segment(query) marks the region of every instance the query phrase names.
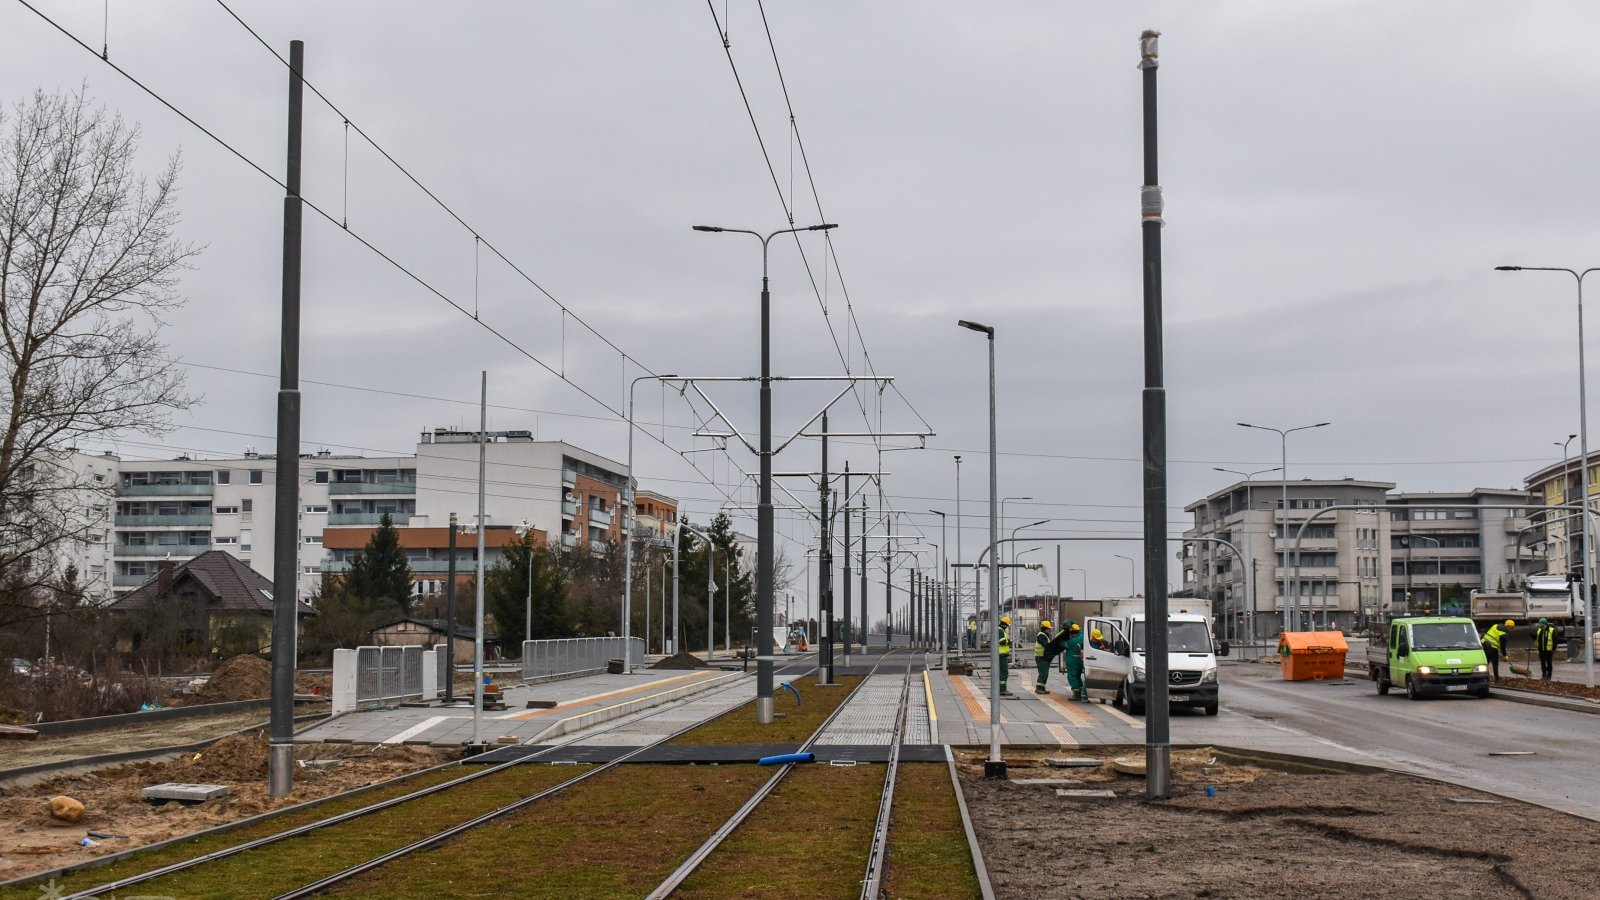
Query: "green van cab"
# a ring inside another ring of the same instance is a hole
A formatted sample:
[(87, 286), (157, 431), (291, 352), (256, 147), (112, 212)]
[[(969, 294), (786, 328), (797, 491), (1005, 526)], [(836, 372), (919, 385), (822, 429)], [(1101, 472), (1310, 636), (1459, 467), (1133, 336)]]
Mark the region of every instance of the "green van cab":
[(1387, 694), (1392, 686), (1403, 686), (1410, 699), (1417, 700), (1428, 694), (1470, 693), (1482, 699), (1490, 695), (1488, 665), (1473, 620), (1463, 617), (1406, 617), (1391, 620), (1386, 629), (1373, 635), (1368, 647), (1369, 676), (1376, 684), (1379, 695)]

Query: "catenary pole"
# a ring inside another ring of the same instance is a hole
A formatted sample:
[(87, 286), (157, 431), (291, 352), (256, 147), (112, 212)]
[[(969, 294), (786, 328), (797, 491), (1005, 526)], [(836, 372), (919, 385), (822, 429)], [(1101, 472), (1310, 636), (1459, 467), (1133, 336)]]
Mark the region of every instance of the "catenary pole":
[(273, 611), (268, 792), (274, 798), (287, 795), (293, 789), (293, 698), (297, 648), (299, 571), (297, 529), (299, 518), (299, 458), (301, 398), (298, 386), (299, 366), (302, 201), (300, 197), (304, 43), (295, 39), (290, 47), (286, 169), (283, 221), (280, 367), (280, 388), (277, 395), (276, 478), (275, 491)]
[(1166, 548), (1166, 421), (1164, 377), (1161, 241), (1163, 202), (1158, 172), (1157, 96), (1158, 32), (1147, 30), (1140, 37), (1143, 88), (1144, 182), (1141, 192), (1141, 227), (1143, 242), (1144, 352), (1143, 430), (1145, 603), (1147, 655), (1146, 763), (1148, 800), (1170, 795), (1170, 744), (1167, 673), (1168, 663)]
[(449, 516), (448, 533), (448, 550), (446, 596), (446, 620), (445, 624), (446, 638), (445, 671), (446, 671), (445, 704), (455, 703), (454, 689), (455, 671), (456, 579), (458, 518), (456, 512), (451, 512)]
[(846, 461), (843, 472), (844, 492), (842, 515), (844, 529), (842, 546), (843, 568), (843, 605), (841, 618), (844, 662), (848, 667), (852, 640), (852, 589), (851, 562), (850, 469)]
[(481, 726), (484, 695), (484, 624), (485, 568), (484, 564), (486, 536), (485, 504), (487, 428), (487, 374), (485, 369), (481, 374), (480, 397), (480, 429), (477, 436), (479, 452), (478, 465), (477, 505), (475, 598), (473, 747), (482, 747)]
[(828, 413), (824, 411), (821, 417), (822, 434), (821, 445), (820, 526), (821, 532), (818, 581), (820, 631), (819, 638), (819, 684), (827, 685), (833, 682), (832, 554), (832, 532), (829, 511), (830, 490), (828, 448)]

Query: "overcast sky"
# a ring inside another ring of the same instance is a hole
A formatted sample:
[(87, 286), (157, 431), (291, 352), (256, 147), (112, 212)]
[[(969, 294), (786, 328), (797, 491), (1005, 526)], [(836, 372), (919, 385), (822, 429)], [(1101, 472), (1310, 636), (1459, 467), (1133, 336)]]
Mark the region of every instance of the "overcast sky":
[[(1000, 486), (1010, 526), (1055, 517), (1032, 534), (1138, 534), (1140, 510), (1140, 30), (1159, 28), (1171, 529), (1182, 531), (1184, 505), (1234, 480), (1211, 469), (1277, 466), (1277, 437), (1233, 424), (1334, 424), (1291, 439), (1290, 476), (1381, 478), (1410, 491), (1520, 486), (1578, 427), (1574, 287), (1567, 275), (1492, 272), (1494, 264), (1600, 266), (1596, 221), (1600, 7), (1588, 2), (868, 3), (768, 0), (765, 13), (795, 116), (794, 134), (759, 9), (750, 1), (472, 3), (229, 2), (279, 52), (304, 39), (309, 80), (469, 225), (456, 223), (363, 140), (307, 94), (305, 197), (604, 404), (589, 399), (312, 212), (306, 213), (303, 377), (391, 394), (306, 385), (305, 450), (409, 453), (423, 428), (475, 425), (479, 370), (488, 369), (492, 428), (530, 428), (620, 460), (626, 455), (625, 381), (647, 372), (568, 318), (490, 251), (474, 248), (474, 231), (597, 332), (655, 374), (755, 375), (760, 257), (751, 237), (692, 233), (698, 222), (765, 230), (829, 220), (837, 268), (819, 236), (772, 242), (775, 373), (801, 375), (868, 371), (896, 377), (880, 412), (884, 431), (935, 430), (924, 451), (884, 453), (888, 502), (937, 543), (936, 507), (955, 515), (955, 453), (961, 453), (967, 559), (985, 538), (987, 424), (984, 340), (954, 323), (972, 317), (998, 327)], [(228, 455), (273, 445), (282, 190), (17, 3), (0, 4), (0, 79), (9, 105), (30, 90), (77, 87), (143, 127), (147, 170), (181, 149), (183, 236), (208, 247), (182, 285), (188, 301), (164, 334), (204, 401), (161, 440), (129, 435), (124, 456)], [(102, 2), (29, 1), (275, 176), (282, 174), (287, 71), (214, 2), (110, 2), (107, 28)], [(670, 450), (640, 437), (637, 476), (704, 521), (757, 463), (748, 452), (691, 454), (713, 485)], [(1087, 568), (1090, 595), (1126, 592), (1131, 544), (1067, 544), (1065, 566)], [(644, 384), (638, 413), (674, 450), (702, 446), (686, 403)], [(827, 388), (780, 385), (774, 409), (786, 435), (820, 407)], [(754, 441), (754, 388), (721, 386), (712, 395)], [(833, 465), (877, 469), (868, 439), (835, 443)], [(801, 439), (777, 458), (780, 471), (817, 468), (818, 445)], [(849, 397), (834, 407), (833, 429), (863, 431), (862, 406)], [(813, 527), (783, 512), (786, 553), (797, 558)], [(868, 390), (863, 406), (876, 427), (881, 406)]]

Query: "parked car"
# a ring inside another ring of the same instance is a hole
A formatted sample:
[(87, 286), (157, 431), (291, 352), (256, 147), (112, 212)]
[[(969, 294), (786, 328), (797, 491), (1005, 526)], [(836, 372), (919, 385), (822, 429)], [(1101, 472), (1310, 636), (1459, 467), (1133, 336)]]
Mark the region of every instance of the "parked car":
[(31, 676), (34, 671), (34, 667), (28, 660), (19, 658), (12, 658), (9, 662), (11, 674), (17, 676)]

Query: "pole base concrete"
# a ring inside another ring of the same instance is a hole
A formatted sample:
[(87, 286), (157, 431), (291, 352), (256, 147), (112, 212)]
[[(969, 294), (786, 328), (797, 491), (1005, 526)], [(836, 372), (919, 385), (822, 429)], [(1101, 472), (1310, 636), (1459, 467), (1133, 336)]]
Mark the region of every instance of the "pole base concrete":
[(1006, 780), (1008, 778), (1007, 769), (1007, 764), (1002, 760), (985, 760), (984, 777), (988, 779)]
[(757, 714), (758, 724), (771, 724), (774, 720), (774, 699), (770, 697), (759, 697), (757, 700)]
[(1147, 780), (1146, 799), (1164, 799), (1171, 795), (1171, 745), (1148, 745), (1147, 750), (1146, 774)]
[(269, 744), (268, 792), (270, 797), (275, 798), (286, 796), (293, 790), (293, 768), (294, 764), (292, 743), (280, 743), (274, 741)]

